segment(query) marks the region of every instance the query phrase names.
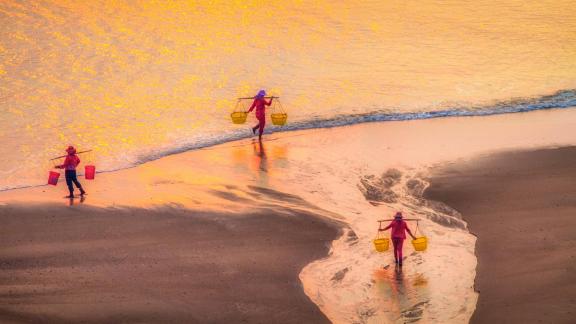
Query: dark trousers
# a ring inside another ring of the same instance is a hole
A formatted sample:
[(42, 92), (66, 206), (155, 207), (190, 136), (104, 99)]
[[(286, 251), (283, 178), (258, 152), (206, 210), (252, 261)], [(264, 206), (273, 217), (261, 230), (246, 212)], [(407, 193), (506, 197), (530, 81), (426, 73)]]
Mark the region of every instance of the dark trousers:
[(82, 187), (77, 178), (76, 170), (65, 170), (65, 179), (71, 196), (73, 193), (74, 189), (73, 184), (75, 184), (78, 189), (82, 192), (84, 192), (83, 191)]

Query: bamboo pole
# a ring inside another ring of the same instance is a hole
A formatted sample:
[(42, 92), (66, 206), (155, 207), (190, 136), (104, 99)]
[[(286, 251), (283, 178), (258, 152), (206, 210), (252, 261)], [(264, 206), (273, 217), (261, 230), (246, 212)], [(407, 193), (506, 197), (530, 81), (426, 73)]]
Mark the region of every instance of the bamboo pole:
[[(272, 99), (279, 99), (279, 97), (275, 96), (266, 96), (261, 98)], [(255, 97), (243, 97), (237, 99), (239, 100), (254, 99), (257, 97), (253, 96)]]
[[(62, 156), (56, 157), (49, 160), (50, 161), (51, 161), (61, 158), (65, 157), (68, 155), (64, 155)], [(75, 154), (80, 154), (90, 152), (93, 150), (87, 150), (85, 151), (78, 152)]]

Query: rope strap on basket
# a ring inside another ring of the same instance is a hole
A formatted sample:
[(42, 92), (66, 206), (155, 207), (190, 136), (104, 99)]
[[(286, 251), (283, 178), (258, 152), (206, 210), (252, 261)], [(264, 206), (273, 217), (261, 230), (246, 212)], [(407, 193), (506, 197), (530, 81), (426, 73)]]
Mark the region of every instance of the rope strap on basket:
[(419, 226), (419, 221), (415, 221), (417, 222), (417, 226), (414, 234), (415, 234), (416, 237), (418, 237), (417, 234), (418, 234)]
[(246, 109), (242, 110), (238, 110), (238, 106), (239, 108), (240, 102), (243, 100), (239, 99), (238, 99), (234, 108), (233, 112), (246, 112)]
[(379, 239), (385, 236), (383, 231), (379, 231), (382, 229), (382, 224), (380, 221), (379, 224), (377, 232), (376, 239)]
[(273, 102), (272, 111), (275, 113), (280, 113), (284, 114), (286, 113), (279, 99), (277, 98), (275, 98)]
[(381, 234), (380, 227), (377, 231), (377, 233), (375, 239), (380, 239)]

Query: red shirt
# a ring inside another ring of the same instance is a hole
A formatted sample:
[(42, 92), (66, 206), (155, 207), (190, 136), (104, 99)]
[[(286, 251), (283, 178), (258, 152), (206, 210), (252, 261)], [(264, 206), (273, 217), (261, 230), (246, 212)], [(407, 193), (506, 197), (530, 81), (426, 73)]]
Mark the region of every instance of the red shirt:
[(64, 170), (75, 170), (78, 165), (79, 165), (80, 161), (80, 160), (76, 154), (70, 154), (66, 156), (66, 157), (63, 164), (59, 167), (66, 169)]
[(411, 233), (408, 227), (406, 222), (402, 220), (393, 220), (384, 230), (391, 228), (391, 236), (393, 239), (396, 238), (405, 239), (406, 237), (406, 231), (410, 233)]
[(248, 112), (251, 112), (255, 107), (256, 109), (256, 117), (259, 119), (265, 118), (265, 106), (270, 106), (272, 102), (272, 98), (270, 101), (267, 101), (263, 98), (255, 98), (253, 103), (250, 108)]

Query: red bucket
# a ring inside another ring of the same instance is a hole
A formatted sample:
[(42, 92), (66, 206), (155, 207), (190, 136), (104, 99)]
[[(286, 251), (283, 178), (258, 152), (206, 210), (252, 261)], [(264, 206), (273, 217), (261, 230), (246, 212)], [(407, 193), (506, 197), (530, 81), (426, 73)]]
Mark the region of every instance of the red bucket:
[(49, 173), (48, 184), (56, 186), (58, 182), (59, 176), (60, 178), (60, 174), (59, 172), (51, 171)]
[(85, 179), (89, 180), (93, 180), (95, 176), (95, 166), (93, 165), (86, 165), (85, 168)]

